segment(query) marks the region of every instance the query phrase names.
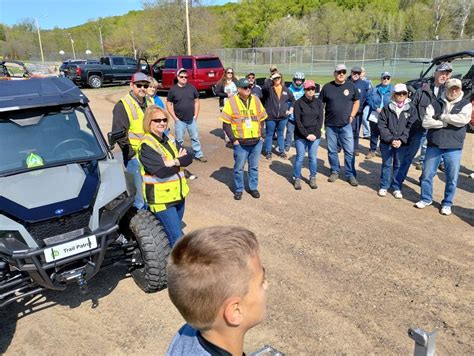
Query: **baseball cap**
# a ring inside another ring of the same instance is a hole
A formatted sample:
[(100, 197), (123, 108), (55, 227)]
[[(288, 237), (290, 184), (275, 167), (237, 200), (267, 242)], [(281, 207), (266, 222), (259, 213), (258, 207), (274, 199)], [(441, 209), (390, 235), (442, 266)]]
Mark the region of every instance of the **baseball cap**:
[(436, 68), (436, 70), (437, 72), (444, 71), (452, 72), (452, 67), (450, 63), (446, 62), (439, 64)]
[(247, 77), (252, 75), (253, 76), (255, 76), (255, 73), (251, 72), (250, 72), (246, 74), (246, 78)]
[(406, 85), (402, 83), (399, 83), (394, 86), (394, 91), (395, 93), (404, 92), (408, 92), (407, 86)]
[(389, 72), (385, 71), (381, 73), (381, 78), (386, 77), (391, 77), (391, 74)]
[(270, 68), (270, 72), (278, 71), (278, 68), (274, 65), (273, 64)]
[(146, 82), (151, 83), (150, 78), (145, 74), (141, 72), (136, 72), (132, 77), (131, 82), (133, 83), (137, 82), (141, 82), (145, 81)]
[(454, 78), (450, 78), (452, 79), (447, 80), (445, 84), (445, 87), (448, 89), (452, 87), (457, 87), (462, 88), (462, 83), (460, 79)]
[(176, 73), (176, 74), (178, 77), (180, 73), (184, 72), (188, 73), (187, 72), (185, 68), (180, 68)]
[(347, 68), (345, 64), (338, 64), (337, 66), (336, 64), (335, 71), (335, 72), (343, 70), (346, 70), (347, 72)]
[(248, 80), (249, 79), (243, 78), (239, 79), (235, 84), (236, 84), (236, 87), (241, 88), (245, 88), (249, 86), (250, 84)]
[(317, 87), (316, 86), (314, 81), (312, 80), (306, 80), (304, 83), (304, 89), (313, 88)]
[(355, 67), (351, 68), (351, 72), (362, 72), (362, 68), (359, 66), (353, 66)]
[(273, 80), (277, 78), (281, 78), (281, 74), (278, 72), (276, 72), (272, 74), (270, 78)]

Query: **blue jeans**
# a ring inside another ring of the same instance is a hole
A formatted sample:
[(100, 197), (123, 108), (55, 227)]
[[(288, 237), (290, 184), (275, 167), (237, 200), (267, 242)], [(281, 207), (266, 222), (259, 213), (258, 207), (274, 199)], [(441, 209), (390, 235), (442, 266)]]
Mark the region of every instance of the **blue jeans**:
[(364, 138), (370, 137), (370, 127), (368, 119), (369, 111), (370, 113), (370, 108), (369, 106), (365, 106), (364, 111), (363, 109), (362, 119), (363, 135)]
[(274, 133), (276, 130), (277, 138), (277, 147), (279, 152), (282, 153), (284, 152), (285, 144), (284, 131), (287, 123), (287, 119), (277, 120), (270, 119), (270, 120), (266, 119), (265, 144), (265, 153), (272, 153), (272, 142)]
[(183, 200), (178, 204), (170, 207), (163, 211), (155, 212), (155, 215), (162, 224), (167, 235), (169, 240), (170, 246), (173, 246), (179, 238), (183, 236), (182, 225), (182, 221), (184, 213), (185, 205), (185, 200)]
[(233, 146), (234, 152), (234, 167), (233, 171), (234, 175), (234, 192), (243, 192), (244, 188), (244, 167), (246, 162), (248, 161), (248, 165), (249, 187), (250, 190), (257, 190), (258, 186), (258, 170), (259, 158), (262, 148), (262, 141), (260, 140), (257, 144), (253, 145), (242, 145), (238, 144)]
[(437, 147), (428, 147), (426, 153), (421, 181), (421, 200), (427, 203), (432, 202), (433, 179), (437, 172), (441, 159), (444, 159), (445, 169), (445, 176), (446, 180), (444, 194), (444, 198), (442, 201), (442, 206), (452, 206), (457, 184), (462, 153), (462, 149), (441, 149)]
[(403, 150), (400, 155), (401, 164), (397, 174), (394, 180), (394, 184), (393, 188), (396, 190), (401, 190), (403, 183), (407, 176), (409, 169), (416, 154), (420, 146), (420, 142), (424, 134), (424, 131), (418, 131), (410, 132), (410, 137), (406, 146), (402, 146)]
[(200, 158), (204, 156), (204, 155), (201, 149), (201, 145), (199, 139), (197, 120), (193, 119), (192, 121), (187, 121), (177, 120), (175, 123), (175, 133), (177, 142), (181, 145), (183, 145), (185, 132), (187, 131), (190, 137), (195, 158)]
[[(403, 146), (397, 149), (388, 144), (381, 142), (380, 145), (380, 149), (382, 157), (382, 163), (380, 180), (380, 189), (388, 190), (392, 185), (393, 191), (400, 190), (401, 183), (396, 182), (401, 163), (401, 159), (404, 154), (405, 147)], [(392, 180), (392, 166), (393, 168), (393, 183)]]
[(306, 150), (308, 150), (308, 157), (309, 163), (310, 177), (315, 177), (317, 173), (317, 151), (320, 143), (320, 139), (316, 139), (315, 141), (310, 141), (306, 139), (298, 138), (295, 140), (296, 152), (296, 156), (294, 168), (294, 178), (301, 178), (301, 171)]
[(134, 201), (133, 206), (138, 209), (145, 209), (145, 204), (143, 196), (142, 178), (140, 170), (140, 164), (136, 156), (128, 161), (126, 168), (129, 173), (133, 175), (135, 187), (136, 187), (136, 192)]
[(295, 121), (291, 120), (288, 119), (287, 126), (287, 128), (285, 140), (285, 149), (289, 150), (293, 141), (294, 137), (295, 123)]
[(344, 152), (345, 172), (347, 178), (356, 177), (355, 164), (355, 157), (353, 153), (353, 136), (351, 124), (350, 123), (342, 127), (338, 127), (326, 126), (326, 136), (329, 162), (331, 171), (331, 173), (339, 173), (340, 167), (337, 149), (338, 142), (339, 142)]
[(359, 113), (354, 118), (351, 123), (353, 133), (354, 151), (359, 150), (359, 144), (360, 128), (362, 119), (362, 115), (363, 114)]
[(378, 128), (378, 124), (376, 122), (370, 121), (369, 120), (370, 130), (370, 151), (375, 152), (377, 148), (378, 143), (380, 134), (380, 132)]

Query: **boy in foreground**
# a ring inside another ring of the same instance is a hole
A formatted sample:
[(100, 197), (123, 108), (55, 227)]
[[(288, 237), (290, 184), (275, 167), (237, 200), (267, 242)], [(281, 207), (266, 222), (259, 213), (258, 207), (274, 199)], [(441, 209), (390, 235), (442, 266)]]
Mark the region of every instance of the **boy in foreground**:
[(179, 331), (170, 344), (167, 355), (191, 355), (195, 356), (224, 355), (243, 355), (244, 338), (247, 331), (258, 324), (264, 319), (266, 306), (266, 292), (268, 285), (259, 255), (259, 246), (255, 234), (245, 228), (220, 226), (202, 229), (189, 233), (179, 240), (172, 250), (168, 266), (168, 290), (170, 298), (187, 323)]

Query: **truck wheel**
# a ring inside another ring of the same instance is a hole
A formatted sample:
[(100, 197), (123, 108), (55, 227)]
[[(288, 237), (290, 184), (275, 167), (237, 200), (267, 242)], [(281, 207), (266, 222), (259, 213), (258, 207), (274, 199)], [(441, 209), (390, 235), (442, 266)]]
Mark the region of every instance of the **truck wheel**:
[(102, 85), (102, 79), (100, 76), (96, 75), (91, 75), (88, 79), (88, 83), (90, 87), (95, 88), (100, 88)]
[(130, 229), (138, 243), (138, 247), (135, 251), (133, 258), (138, 265), (132, 269), (131, 274), (135, 282), (141, 289), (147, 293), (163, 290), (167, 286), (166, 269), (167, 259), (171, 251), (168, 238), (161, 224), (151, 212), (146, 210), (138, 210), (136, 214), (130, 221)]

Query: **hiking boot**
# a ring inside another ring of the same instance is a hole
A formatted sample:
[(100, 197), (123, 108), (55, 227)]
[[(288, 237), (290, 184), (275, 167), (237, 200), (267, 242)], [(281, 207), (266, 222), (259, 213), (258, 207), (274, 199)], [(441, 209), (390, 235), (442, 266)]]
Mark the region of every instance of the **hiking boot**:
[(299, 178), (295, 178), (294, 181), (294, 186), (295, 190), (300, 190), (302, 189), (301, 184), (301, 179)]
[(199, 157), (196, 157), (195, 159), (203, 163), (204, 163), (208, 162), (207, 158), (203, 156)]
[(419, 201), (415, 204), (415, 207), (419, 208), (417, 209), (423, 209), (432, 204), (432, 202), (426, 202), (421, 200)]
[(337, 172), (332, 172), (328, 179), (328, 182), (335, 182), (338, 178), (339, 176)]
[(359, 156), (360, 154), (359, 150), (355, 150), (354, 152), (354, 156)]
[(378, 194), (378, 196), (383, 197), (385, 197), (387, 194), (387, 190), (385, 189), (379, 189)]
[(443, 172), (445, 172), (445, 166), (444, 162), (441, 162), (438, 167), (439, 170)]
[(260, 198), (260, 194), (258, 190), (250, 190), (249, 192), (252, 197), (256, 199)]
[(280, 158), (285, 159), (289, 158), (288, 157), (285, 152), (283, 152), (279, 154)]
[(292, 146), (289, 146), (285, 147), (285, 152), (289, 152), (291, 147)]
[(265, 157), (267, 160), (271, 160), (272, 158), (272, 154), (271, 153), (267, 153)]
[(358, 186), (358, 182), (356, 178), (353, 176), (352, 176), (348, 179), (348, 183), (349, 182), (351, 186)]
[(369, 152), (365, 157), (365, 159), (371, 159), (375, 157), (375, 151), (369, 151)]
[(446, 215), (447, 216), (451, 215), (452, 211), (451, 213), (451, 207), (449, 206), (442, 206), (441, 211), (440, 211), (442, 215)]
[(317, 189), (318, 187), (316, 181), (316, 177), (310, 177), (309, 185), (311, 188), (312, 189)]
[(421, 170), (423, 169), (423, 165), (422, 162), (417, 162), (415, 165), (415, 169), (417, 170)]
[(235, 192), (234, 195), (234, 199), (237, 200), (241, 200), (242, 196), (242, 192)]

